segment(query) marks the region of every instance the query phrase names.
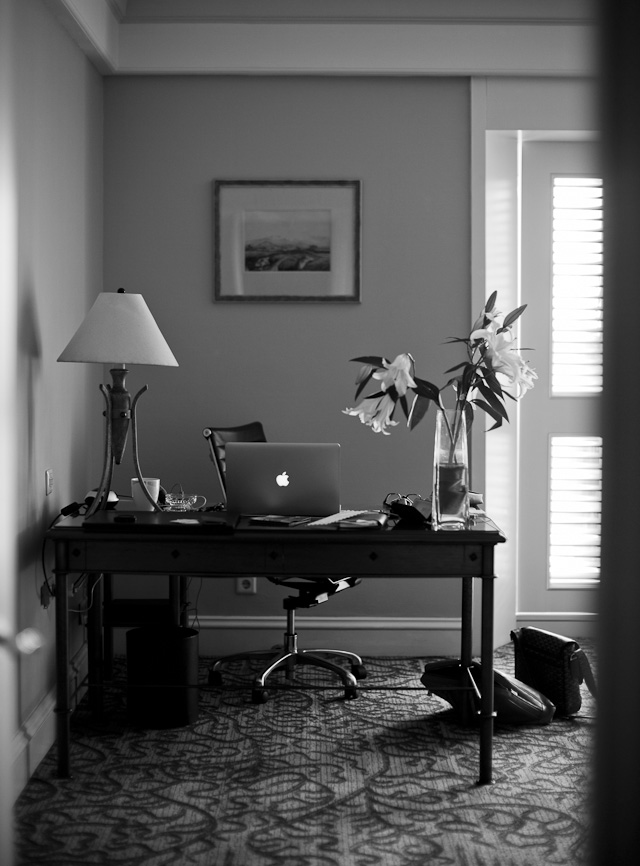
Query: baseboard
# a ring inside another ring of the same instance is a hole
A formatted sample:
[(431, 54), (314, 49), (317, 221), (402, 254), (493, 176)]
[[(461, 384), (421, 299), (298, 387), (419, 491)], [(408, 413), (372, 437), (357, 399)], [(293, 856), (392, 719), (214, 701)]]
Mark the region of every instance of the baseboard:
[[(354, 617), (322, 617), (305, 615), (298, 618), (297, 627), (301, 646), (308, 648), (334, 647), (352, 651), (362, 655), (393, 656), (421, 656), (454, 655), (460, 653), (460, 618)], [(199, 648), (201, 656), (217, 656), (281, 644), (285, 624), (283, 616), (254, 617), (244, 616), (202, 616), (193, 624), (200, 629)]]
[(516, 622), (518, 627), (532, 626), (574, 638), (585, 637), (591, 638), (596, 637), (598, 628), (598, 614), (589, 612), (538, 612), (525, 611), (516, 613)]
[[(13, 786), (14, 800), (18, 796), (41, 761), (56, 742), (56, 720), (55, 716), (56, 692), (55, 687), (48, 691), (22, 723), (14, 737), (13, 746)], [(88, 667), (88, 651), (85, 643), (71, 661), (69, 670), (71, 702), (74, 708), (86, 692), (86, 683)]]

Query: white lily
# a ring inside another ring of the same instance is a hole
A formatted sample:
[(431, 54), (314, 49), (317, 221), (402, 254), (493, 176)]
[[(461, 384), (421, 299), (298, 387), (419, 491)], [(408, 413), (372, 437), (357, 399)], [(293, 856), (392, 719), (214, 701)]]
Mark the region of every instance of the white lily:
[(380, 381), (382, 390), (387, 391), (394, 386), (399, 396), (404, 396), (409, 388), (413, 388), (417, 386), (411, 374), (415, 365), (412, 357), (409, 353), (404, 353), (399, 355), (390, 363), (383, 359), (385, 370), (374, 373), (372, 378)]
[(389, 426), (396, 426), (398, 422), (391, 420), (391, 417), (395, 408), (395, 400), (387, 393), (366, 397), (357, 407), (344, 409), (342, 413), (352, 416), (358, 417), (363, 424), (371, 426), (375, 433), (381, 432), (385, 435), (390, 435), (386, 429)]

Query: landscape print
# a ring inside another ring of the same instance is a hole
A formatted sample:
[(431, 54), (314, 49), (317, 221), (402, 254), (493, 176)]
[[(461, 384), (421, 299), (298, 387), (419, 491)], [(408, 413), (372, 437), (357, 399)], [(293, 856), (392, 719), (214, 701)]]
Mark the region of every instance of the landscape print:
[(331, 211), (327, 209), (312, 209), (308, 210), (274, 210), (244, 211), (244, 254), (245, 272), (264, 272), (268, 271), (289, 272), (326, 272), (331, 270)]

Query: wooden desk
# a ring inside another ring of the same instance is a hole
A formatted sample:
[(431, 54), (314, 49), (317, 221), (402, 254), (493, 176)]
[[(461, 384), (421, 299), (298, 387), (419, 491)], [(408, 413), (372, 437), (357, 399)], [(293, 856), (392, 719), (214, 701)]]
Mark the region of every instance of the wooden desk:
[[(493, 704), (493, 665), (494, 547), (506, 539), (491, 521), (476, 524), (473, 529), (458, 531), (402, 530), (396, 529), (374, 530), (242, 529), (226, 536), (186, 530), (164, 534), (127, 530), (100, 531), (83, 529), (80, 521), (66, 521), (46, 533), (55, 543), (56, 605), (57, 736), (59, 776), (70, 775), (70, 743), (69, 640), (68, 626), (70, 575), (89, 573), (91, 586), (99, 592), (99, 574), (187, 575), (208, 578), (248, 575), (328, 575), (391, 579), (401, 577), (462, 579), (461, 666), (471, 664), (473, 628), (473, 579), (481, 580), (481, 660), (482, 666), (480, 728), (480, 785), (492, 782)], [(101, 604), (93, 604), (89, 614), (89, 686), (101, 685), (102, 647)]]

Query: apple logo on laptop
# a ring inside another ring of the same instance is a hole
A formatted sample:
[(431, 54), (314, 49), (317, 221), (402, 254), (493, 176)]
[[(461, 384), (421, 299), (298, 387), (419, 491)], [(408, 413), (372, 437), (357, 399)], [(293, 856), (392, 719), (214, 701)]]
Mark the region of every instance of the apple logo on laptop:
[(283, 472), (276, 476), (276, 482), (279, 487), (285, 487), (289, 485), (289, 477), (287, 472)]

